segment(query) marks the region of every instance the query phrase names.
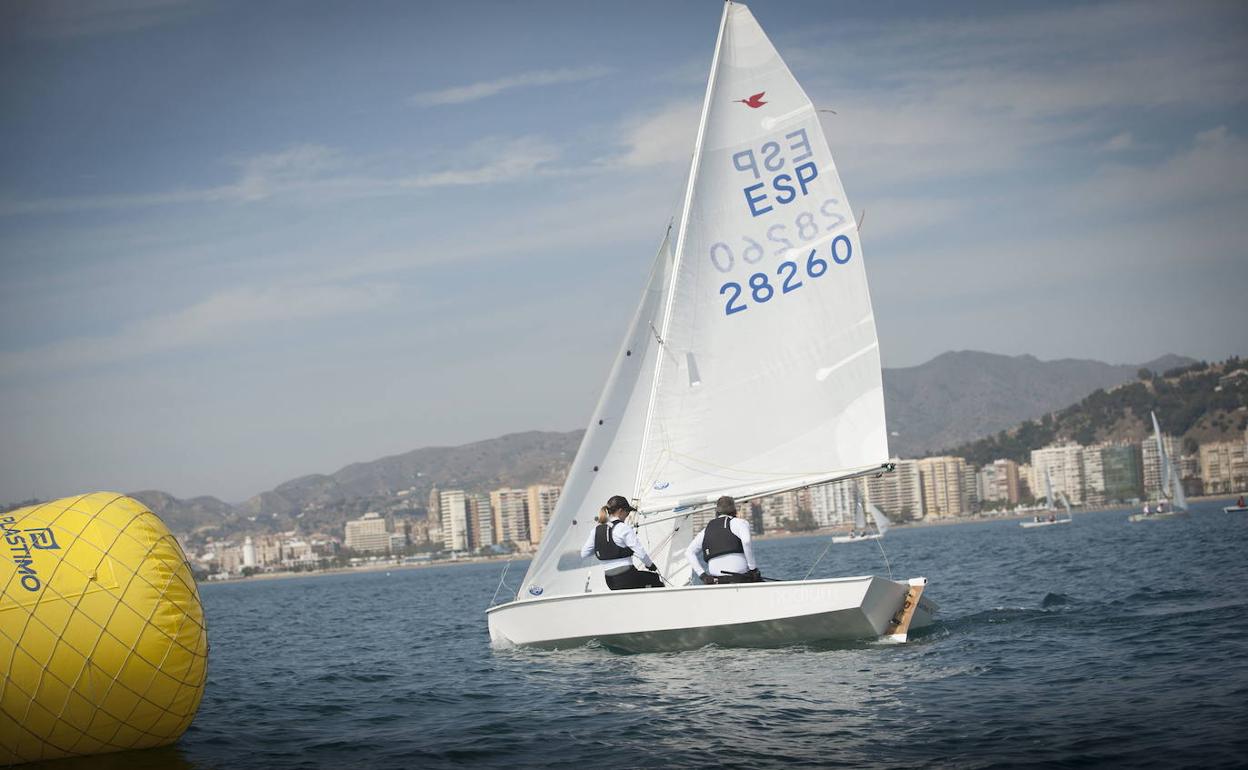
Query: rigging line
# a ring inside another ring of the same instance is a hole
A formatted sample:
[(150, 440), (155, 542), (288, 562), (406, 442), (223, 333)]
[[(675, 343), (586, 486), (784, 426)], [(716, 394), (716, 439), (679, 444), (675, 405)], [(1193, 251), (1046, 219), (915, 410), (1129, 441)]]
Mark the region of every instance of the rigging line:
[(503, 586), (506, 575), (513, 560), (509, 559), (506, 563), (503, 571), (502, 571), (498, 585), (487, 608), (493, 606), (497, 598), (499, 592)]
[(891, 569), (891, 564), (890, 564), (882, 543), (882, 535), (876, 542), (879, 547), (886, 566), (886, 568), (890, 580), (893, 580), (893, 575)]
[(812, 565), (802, 579), (804, 581), (810, 577), (810, 576), (829, 550), (833, 542), (831, 536), (827, 545), (824, 550)]

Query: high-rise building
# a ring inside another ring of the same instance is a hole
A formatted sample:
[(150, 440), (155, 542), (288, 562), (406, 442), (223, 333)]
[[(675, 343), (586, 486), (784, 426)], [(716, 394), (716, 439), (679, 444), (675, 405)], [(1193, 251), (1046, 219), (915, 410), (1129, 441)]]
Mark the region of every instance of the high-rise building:
[(242, 548), (242, 563), (244, 567), (256, 567), (257, 563), (255, 546), (251, 537), (246, 536)]
[(1124, 502), (1141, 498), (1143, 485), (1141, 451), (1140, 445), (1132, 443), (1106, 444), (1100, 447), (1101, 465), (1103, 480), (1103, 494), (1105, 502)]
[(474, 550), (494, 545), (497, 541), (493, 522), (494, 518), (489, 495), (482, 493), (468, 493), (467, 497), (471, 534), (471, 545)]
[(923, 513), (924, 517), (946, 518), (969, 514), (974, 500), (972, 490), (968, 488), (968, 482), (973, 484), (973, 476), (968, 476), (967, 471), (968, 465), (962, 457), (940, 456), (920, 459), (918, 463), (922, 489)]
[(426, 515), (427, 513), (427, 532), (430, 542), (439, 543), (443, 541), (441, 530), (441, 492), (435, 485), (430, 492)]
[(1083, 448), (1080, 444), (1068, 444), (1060, 446), (1053, 446), (1031, 451), (1032, 481), (1031, 485), (1033, 495), (1038, 499), (1045, 495), (1045, 481), (1047, 470), (1055, 497), (1063, 494), (1071, 505), (1081, 505), (1084, 501)]
[(1102, 505), (1107, 501), (1103, 457), (1103, 445), (1095, 445), (1082, 448), (1080, 461), (1083, 477), (1082, 501), (1084, 505)]
[(895, 469), (891, 472), (865, 478), (864, 491), (865, 500), (874, 504), (886, 515), (895, 520), (915, 520), (923, 517), (922, 482), (918, 460), (904, 460), (893, 458)]
[(471, 535), (471, 522), (467, 496), (463, 490), (445, 490), (440, 492), (440, 518), (443, 550), (454, 552), (466, 552), (472, 548)]
[(370, 512), (359, 519), (348, 521), (345, 526), (345, 546), (349, 549), (359, 552), (387, 552), (390, 547), (390, 534), (387, 530), (385, 519), (378, 514)]
[(791, 491), (768, 496), (758, 500), (762, 510), (762, 521), (765, 529), (786, 529), (788, 524), (798, 521), (798, 510), (797, 495)]
[(1034, 487), (1032, 485), (1033, 470), (1030, 463), (1023, 463), (1018, 465), (1020, 503), (1022, 499), (1035, 499)]
[(561, 492), (561, 487), (548, 485), (532, 485), (527, 488), (528, 519), (529, 539), (535, 545), (540, 542), (546, 525), (552, 514)]
[[(815, 522), (818, 527), (839, 526), (853, 522), (853, 503), (856, 487), (860, 487), (861, 479), (847, 479), (815, 486), (809, 488), (809, 509)], [(864, 493), (859, 490), (859, 496), (865, 497)]]
[(528, 495), (526, 489), (512, 488), (503, 488), (492, 491), (490, 496), (494, 517), (495, 528), (498, 533), (497, 537), (500, 543), (510, 542), (523, 545), (529, 541), (528, 516)]
[(1200, 467), (1204, 493), (1209, 494), (1226, 494), (1248, 491), (1248, 442), (1238, 441), (1230, 442), (1210, 442), (1200, 446)]
[(1013, 506), (1020, 502), (1020, 479), (1019, 464), (1009, 459), (998, 459), (983, 467), (978, 475), (978, 491), (980, 499), (985, 502), (992, 501)]

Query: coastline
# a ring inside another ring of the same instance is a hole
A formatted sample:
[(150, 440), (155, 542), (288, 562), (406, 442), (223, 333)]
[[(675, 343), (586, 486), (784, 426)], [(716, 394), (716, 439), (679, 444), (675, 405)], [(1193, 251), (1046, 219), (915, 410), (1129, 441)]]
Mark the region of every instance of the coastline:
[[(247, 577), (238, 577), (221, 580), (208, 580), (196, 581), (199, 586), (220, 584), (231, 585), (261, 580), (277, 580), (345, 574), (384, 572), (403, 570), (531, 560), (535, 552), (520, 554), (502, 554), (494, 556), (479, 556), (414, 563), (380, 563), (351, 567), (338, 567), (318, 570), (294, 572), (285, 571), (257, 573)], [(1042, 508), (1028, 511), (1003, 513), (998, 515), (980, 515), (942, 518), (894, 524), (893, 529), (917, 529), (999, 521), (1017, 521), (1035, 516)], [(756, 535), (757, 540), (776, 540), (803, 537), (819, 537), (848, 532), (848, 527), (829, 527), (806, 531), (781, 531)], [(1107, 511), (1133, 511), (1139, 506), (1127, 504), (1092, 508), (1077, 508), (1074, 515)], [(1219, 494), (1190, 497), (1188, 502), (1200, 502), (1235, 499), (1236, 495)]]

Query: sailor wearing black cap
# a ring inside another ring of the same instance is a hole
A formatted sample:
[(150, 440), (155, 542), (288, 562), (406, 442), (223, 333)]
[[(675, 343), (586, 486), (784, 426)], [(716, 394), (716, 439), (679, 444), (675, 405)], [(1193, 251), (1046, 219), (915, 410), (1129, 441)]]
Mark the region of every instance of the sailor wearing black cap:
[(686, 551), (686, 558), (695, 571), (695, 578), (706, 584), (757, 582), (762, 580), (754, 558), (749, 523), (745, 520), (737, 517), (735, 502), (731, 496), (721, 496), (716, 502), (716, 516), (703, 531), (695, 536)]
[[(624, 521), (629, 512), (637, 510), (622, 496), (617, 495), (610, 498), (599, 514), (598, 523), (591, 532), (581, 551), (582, 558), (594, 554), (603, 564), (605, 580), (610, 590), (662, 587), (662, 581), (653, 562), (642, 545), (634, 529)], [(634, 556), (647, 565), (648, 572), (643, 572), (635, 568), (632, 560)]]

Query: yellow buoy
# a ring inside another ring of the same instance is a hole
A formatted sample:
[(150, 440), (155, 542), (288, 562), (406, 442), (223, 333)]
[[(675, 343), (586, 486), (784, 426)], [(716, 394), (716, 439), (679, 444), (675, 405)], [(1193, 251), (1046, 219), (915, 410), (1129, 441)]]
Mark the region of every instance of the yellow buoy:
[(0, 765), (158, 746), (175, 742), (192, 722), (205, 688), (208, 645), (203, 611), (193, 576), (182, 549), (159, 517), (132, 498), (104, 492), (54, 501), (0, 515)]

